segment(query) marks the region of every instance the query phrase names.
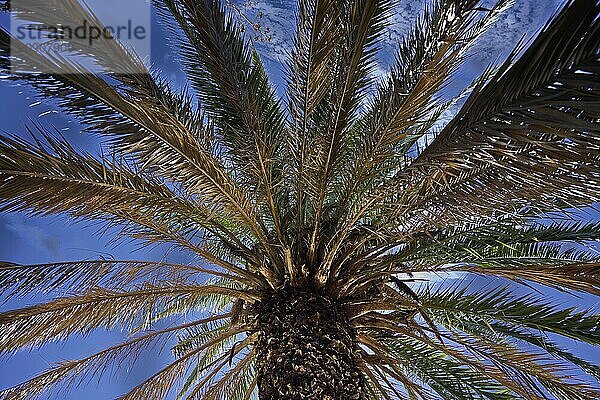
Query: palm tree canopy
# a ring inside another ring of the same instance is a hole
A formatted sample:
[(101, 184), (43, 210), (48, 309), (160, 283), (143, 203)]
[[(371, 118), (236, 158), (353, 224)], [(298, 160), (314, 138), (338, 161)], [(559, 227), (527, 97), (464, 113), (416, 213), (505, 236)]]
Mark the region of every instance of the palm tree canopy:
[[(563, 307), (546, 298), (535, 288), (546, 287), (578, 295), (600, 296), (600, 259), (585, 243), (600, 239), (600, 223), (574, 219), (573, 210), (598, 203), (600, 182), (600, 1), (570, 0), (529, 43), (520, 43), (503, 64), (489, 68), (458, 97), (447, 101), (440, 94), (469, 55), (470, 48), (512, 1), (434, 0), (398, 47), (393, 65), (383, 80), (373, 75), (392, 0), (300, 0), (293, 43), (287, 67), (285, 98), (277, 96), (258, 54), (239, 23), (219, 0), (154, 0), (163, 21), (173, 31), (190, 89), (180, 90), (129, 50), (110, 39), (85, 54), (107, 71), (97, 75), (69, 59), (38, 54), (3, 29), (0, 34), (0, 58), (25, 71), (52, 63), (64, 74), (9, 74), (8, 79), (27, 82), (43, 98), (54, 99), (62, 111), (78, 118), (86, 131), (104, 136), (114, 158), (78, 152), (54, 130), (36, 121), (26, 128), (35, 141), (7, 134), (0, 135), (0, 210), (47, 215), (60, 213), (117, 227), (120, 235), (151, 245), (165, 243), (200, 257), (197, 264), (101, 259), (33, 265), (0, 264), (0, 294), (5, 299), (39, 293), (73, 293), (44, 303), (0, 313), (0, 353), (9, 354), (98, 329), (123, 328), (131, 333), (125, 342), (80, 359), (62, 362), (30, 380), (0, 392), (0, 399), (35, 399), (50, 391), (66, 391), (112, 367), (123, 368), (148, 349), (163, 348), (176, 339), (173, 362), (124, 395), (121, 399), (247, 399), (267, 393), (268, 371), (259, 364), (272, 344), (264, 334), (286, 334), (265, 315), (280, 305), (292, 313), (332, 312), (322, 318), (339, 327), (340, 346), (354, 346), (356, 371), (368, 386), (368, 399), (600, 399), (600, 368), (559, 344), (561, 337), (600, 346), (600, 315), (593, 310)], [(500, 287), (420, 283), (420, 277), (450, 273), (503, 278)], [(47, 0), (64, 21), (93, 17), (77, 0)], [(441, 126), (440, 117), (466, 96), (463, 106), (449, 123)], [(149, 330), (153, 321), (181, 321), (161, 330)], [(29, 21), (44, 22), (44, 13), (26, 14)], [(147, 71), (127, 74), (110, 72), (116, 62), (120, 71)], [(28, 57), (11, 57), (10, 45)], [(16, 4), (11, 12), (25, 14)]]

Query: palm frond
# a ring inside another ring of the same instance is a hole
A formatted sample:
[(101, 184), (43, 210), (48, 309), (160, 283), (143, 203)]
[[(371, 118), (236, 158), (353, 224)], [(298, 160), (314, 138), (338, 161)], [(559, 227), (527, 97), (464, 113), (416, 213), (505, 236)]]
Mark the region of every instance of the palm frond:
[[(179, 334), (177, 342), (171, 349), (172, 354), (176, 357), (180, 357), (195, 348), (203, 345), (221, 334), (230, 328), (228, 321), (217, 321), (203, 326), (193, 327), (187, 329)], [(206, 349), (201, 359), (197, 360), (197, 367), (203, 369), (226, 351), (227, 346), (232, 345), (233, 337), (222, 341)]]
[[(571, 378), (566, 372), (567, 368), (546, 357), (543, 353), (537, 354), (531, 351), (525, 352), (511, 345), (497, 343), (471, 336), (467, 337), (460, 333), (442, 334), (445, 341), (442, 345), (423, 335), (417, 335), (408, 330), (399, 330), (401, 334), (429, 346), (442, 354), (442, 358), (447, 357), (454, 359), (462, 366), (466, 366), (473, 371), (497, 382), (502, 386), (496, 386), (496, 391), (490, 390), (476, 395), (491, 398), (515, 398), (542, 399), (546, 398), (542, 388), (552, 391), (562, 393), (570, 399), (593, 399), (598, 394), (592, 387)], [(455, 393), (451, 391), (442, 394), (443, 398), (463, 398), (474, 394)], [(463, 390), (474, 390), (467, 385), (463, 386)], [(448, 386), (442, 386), (442, 390), (448, 390)], [(404, 340), (402, 335), (395, 340)]]
[(0, 263), (0, 295), (5, 298), (10, 298), (27, 295), (34, 293), (52, 293), (75, 289), (81, 292), (100, 286), (111, 289), (122, 289), (139, 282), (142, 278), (147, 281), (162, 281), (188, 279), (197, 274), (204, 274), (217, 276), (244, 283), (244, 280), (232, 275), (195, 266), (161, 262), (103, 259), (101, 260), (87, 260), (51, 263), (31, 265), (20, 265), (9, 263)]
[(349, 186), (342, 198), (347, 203), (356, 192), (362, 193), (389, 176), (395, 170), (409, 148), (402, 140), (411, 136), (421, 137), (432, 126), (429, 122), (437, 113), (438, 100), (433, 97), (444, 85), (456, 69), (465, 59), (467, 51), (497, 18), (499, 14), (511, 5), (511, 1), (499, 1), (490, 11), (484, 12), (477, 8), (478, 1), (468, 0), (460, 1), (448, 0), (440, 0), (435, 2), (425, 13), (414, 28), (400, 45), (393, 65), (388, 77), (378, 87), (376, 96), (368, 107), (364, 118), (358, 121), (363, 134), (359, 135), (355, 147), (355, 157), (349, 170), (352, 175), (347, 178)]
[(598, 161), (597, 101), (598, 91), (596, 75), (600, 32), (597, 20), (599, 5), (594, 2), (572, 1), (546, 26), (533, 43), (512, 66), (512, 61), (517, 55), (518, 49), (489, 83), (473, 92), (462, 109), (429, 146), (396, 181), (404, 190), (398, 201), (397, 214), (411, 219), (410, 227), (429, 226), (442, 218), (447, 222), (503, 210), (508, 212), (532, 203), (541, 207), (565, 207), (597, 201), (598, 174), (594, 167)]
[(487, 318), (514, 325), (527, 327), (596, 345), (600, 342), (600, 335), (599, 326), (600, 316), (590, 311), (558, 307), (536, 295), (530, 294), (519, 296), (506, 287), (502, 287), (494, 290), (489, 289), (469, 294), (467, 288), (450, 287), (433, 292), (427, 290), (418, 294), (422, 306), (443, 325), (444, 315), (455, 315), (461, 318)]
[[(289, 71), (287, 84), (288, 106), (291, 120), (290, 129), (293, 134), (289, 135), (287, 146), (290, 158), (289, 166), (297, 178), (291, 180), (295, 229), (293, 240), (296, 244), (294, 258), (299, 259), (301, 253), (306, 251), (298, 249), (298, 245), (304, 246), (301, 230), (307, 225), (308, 199), (307, 190), (315, 191), (315, 187), (310, 185), (308, 181), (310, 159), (312, 151), (310, 147), (315, 135), (314, 119), (320, 117), (317, 108), (327, 93), (332, 72), (330, 68), (334, 55), (334, 51), (339, 34), (339, 16), (342, 11), (339, 2), (332, 0), (312, 0), (299, 3), (293, 47), (287, 66)], [(294, 267), (289, 273), (296, 280)]]
[(31, 211), (35, 213), (53, 214), (63, 212), (69, 212), (75, 216), (86, 218), (115, 214), (119, 210), (137, 210), (141, 213), (157, 214), (157, 222), (162, 217), (171, 216), (172, 222), (168, 220), (163, 222), (177, 225), (185, 218), (197, 221), (198, 226), (212, 230), (219, 229), (218, 215), (202, 205), (196, 205), (181, 198), (161, 182), (151, 176), (131, 169), (124, 161), (99, 159), (87, 154), (80, 154), (63, 139), (52, 135), (38, 127), (28, 130), (32, 137), (41, 136), (46, 143), (37, 139), (34, 144), (15, 136), (1, 136), (0, 141), (2, 188), (3, 211)]
[[(308, 199), (309, 210), (313, 222), (312, 233), (308, 250), (308, 263), (314, 264), (317, 251), (317, 235), (320, 231), (322, 220), (330, 218), (324, 215), (325, 209), (331, 207), (332, 188), (348, 154), (349, 131), (348, 127), (356, 117), (357, 112), (364, 97), (365, 89), (373, 79), (370, 74), (374, 66), (374, 55), (381, 37), (390, 5), (388, 1), (359, 1), (348, 3), (331, 2), (331, 7), (339, 13), (339, 26), (333, 26), (330, 37), (326, 37), (327, 33), (319, 33), (325, 36), (321, 39), (333, 42), (335, 46), (332, 51), (337, 54), (336, 61), (327, 68), (336, 74), (336, 79), (327, 85), (319, 84), (319, 90), (326, 92), (324, 99), (328, 106), (321, 111), (323, 123), (314, 122), (312, 138), (308, 145), (312, 150), (306, 164), (307, 171), (306, 188), (309, 193), (314, 193)], [(316, 78), (310, 75), (311, 66), (300, 67), (309, 81)], [(317, 279), (324, 283), (322, 273), (316, 272)], [(313, 15), (313, 21), (317, 21), (324, 16)]]
[[(125, 95), (99, 77), (91, 74), (81, 66), (58, 55), (51, 60), (33, 51), (4, 30), (0, 30), (0, 40), (4, 43), (19, 47), (22, 52), (29, 55), (24, 67), (44, 66), (48, 62), (54, 62), (64, 72), (57, 75), (43, 75), (29, 74), (18, 77), (27, 79), (32, 86), (38, 88), (44, 96), (58, 97), (62, 108), (79, 116), (97, 132), (111, 136), (121, 151), (135, 154), (143, 166), (182, 185), (190, 192), (214, 208), (220, 207), (222, 212), (239, 222), (254, 236), (266, 241), (264, 230), (258, 224), (256, 212), (245, 193), (241, 192), (234, 180), (219, 162), (185, 126), (177, 118), (175, 114), (156, 98), (165, 100), (168, 95), (157, 97), (155, 93), (142, 86), (130, 87)], [(13, 58), (14, 63), (24, 62)]]
[(280, 241), (284, 240), (280, 226), (282, 216), (278, 208), (281, 190), (282, 162), (279, 151), (283, 143), (281, 132), (287, 127), (284, 114), (274, 91), (271, 87), (261, 61), (244, 36), (240, 28), (219, 1), (207, 0), (197, 2), (189, 1), (166, 0), (158, 2), (162, 9), (169, 12), (181, 28), (187, 39), (181, 42), (180, 52), (188, 77), (217, 124), (220, 143), (225, 146), (233, 163), (247, 185), (266, 198), (271, 219)]
[(514, 250), (532, 245), (540, 245), (551, 246), (559, 244), (566, 245), (582, 244), (600, 240), (600, 223), (596, 222), (585, 223), (579, 220), (555, 221), (546, 222), (533, 216), (523, 214), (510, 216), (490, 221), (482, 220), (472, 223), (424, 233), (408, 242), (406, 246), (394, 255), (383, 259), (387, 261), (395, 257), (399, 261), (416, 261), (424, 258), (430, 263), (446, 258), (450, 262), (459, 262), (454, 255), (460, 253), (464, 255), (476, 256), (480, 254), (496, 253), (495, 248), (499, 253), (503, 248), (507, 251)]
[(310, 124), (310, 119), (319, 117), (314, 115), (318, 107), (328, 92), (333, 72), (329, 68), (333, 63), (336, 47), (340, 38), (340, 18), (344, 10), (343, 4), (334, 0), (311, 0), (299, 4), (294, 44), (288, 67), (291, 80), (288, 84), (288, 94), (294, 129), (298, 131), (299, 156), (300, 166), (302, 162), (307, 161), (304, 153), (307, 149), (308, 130), (313, 128)]
[(600, 263), (569, 263), (571, 264), (547, 265), (531, 265), (515, 268), (491, 268), (485, 265), (481, 266), (477, 264), (473, 265), (466, 265), (462, 267), (449, 267), (444, 271), (462, 271), (471, 272), (484, 275), (494, 275), (510, 279), (522, 283), (533, 282), (547, 286), (562, 291), (569, 289), (596, 295), (600, 295)]
[(0, 325), (2, 332), (0, 339), (0, 353), (10, 353), (27, 346), (40, 346), (52, 340), (61, 340), (72, 334), (79, 333), (84, 335), (99, 327), (108, 328), (116, 326), (133, 326), (138, 321), (143, 321), (153, 314), (162, 310), (169, 305), (171, 300), (176, 298), (201, 299), (206, 293), (216, 293), (249, 300), (259, 298), (250, 292), (214, 286), (177, 283), (158, 285), (146, 284), (128, 291), (94, 288), (80, 295), (60, 298), (46, 303), (0, 313)]
[[(511, 399), (515, 398), (508, 390), (496, 381), (487, 377), (479, 372), (456, 360), (449, 357), (442, 352), (422, 342), (409, 338), (402, 338), (386, 337), (380, 333), (378, 337), (378, 342), (381, 346), (383, 351), (395, 362), (401, 361), (400, 368), (405, 371), (416, 380), (420, 380), (433, 389), (438, 395), (448, 399), (461, 399), (478, 396), (484, 399)], [(434, 397), (430, 393), (427, 398)]]
[[(201, 397), (202, 399), (223, 400), (240, 398), (240, 394), (245, 394), (249, 387), (251, 382), (249, 382), (251, 363), (250, 363), (255, 355), (255, 350), (250, 350), (242, 359), (235, 362), (234, 366), (227, 371), (217, 382), (211, 385)], [(198, 398), (198, 394), (192, 394), (185, 399), (193, 400)], [(233, 358), (230, 355), (230, 360)]]
[(470, 318), (461, 320), (446, 320), (445, 324), (452, 324), (452, 327), (468, 334), (480, 337), (486, 337), (491, 340), (498, 341), (503, 341), (529, 344), (535, 346), (553, 356), (564, 360), (580, 368), (600, 382), (600, 368), (590, 362), (585, 360), (562, 348), (549, 338), (539, 333), (534, 329), (517, 326), (496, 321), (489, 320), (486, 318)]
[[(343, 243), (356, 225), (367, 213), (378, 209), (382, 199), (391, 195), (386, 185), (379, 186), (397, 172), (397, 164), (389, 161), (397, 158), (397, 147), (406, 136), (419, 135), (427, 132), (437, 118), (443, 105), (434, 97), (465, 58), (464, 53), (510, 3), (510, 1), (501, 1), (483, 17), (478, 17), (477, 1), (459, 2), (449, 1), (439, 3), (434, 16), (427, 16), (437, 39), (424, 49), (423, 64), (413, 70), (401, 72), (392, 71), (388, 85), (379, 88), (377, 96), (363, 118), (357, 120), (358, 140), (352, 150), (347, 171), (351, 174), (344, 178), (345, 182), (338, 206), (339, 219), (335, 237), (328, 244), (329, 249), (322, 267), (328, 277), (334, 269), (333, 264)], [(386, 221), (389, 210), (379, 215)], [(403, 73), (412, 78), (405, 82)], [(456, 6), (461, 13), (455, 16)], [(403, 151), (400, 159), (404, 159)]]
[[(54, 390), (54, 394), (64, 393), (75, 388), (87, 379), (92, 379), (104, 374), (110, 369), (117, 370), (128, 364), (134, 363), (143, 351), (153, 346), (163, 347), (174, 333), (180, 330), (204, 324), (221, 319), (228, 318), (228, 313), (161, 330), (144, 334), (78, 360), (64, 361), (25, 382), (0, 392), (0, 399), (7, 400), (32, 400), (38, 398), (44, 393)], [(62, 383), (62, 387), (56, 387)]]
[(568, 366), (558, 362), (547, 356), (545, 350), (542, 354), (531, 351), (525, 352), (510, 344), (493, 342), (489, 338), (459, 334), (454, 334), (452, 340), (461, 345), (476, 357), (487, 358), (492, 363), (505, 370), (509, 370), (516, 376), (515, 381), (521, 380), (528, 383), (535, 390), (537, 386), (541, 398), (545, 397), (541, 387), (542, 387), (556, 397), (572, 400), (594, 400), (600, 393), (597, 389), (572, 375), (572, 370)]
[[(168, 393), (189, 367), (191, 359), (209, 347), (227, 338), (240, 333), (244, 331), (244, 328), (234, 327), (201, 346), (193, 349), (139, 385), (129, 392), (118, 398), (121, 400), (145, 399), (149, 397), (156, 399), (163, 399)], [(247, 337), (239, 347), (239, 351), (248, 345), (249, 340)], [(212, 372), (220, 370), (218, 365)]]
[(520, 282), (534, 282), (561, 290), (568, 289), (598, 294), (599, 281), (598, 256), (596, 252), (583, 248), (573, 247), (574, 243), (584, 246), (590, 241), (598, 241), (600, 224), (596, 222), (584, 223), (580, 221), (560, 221), (546, 224), (513, 217), (509, 217), (491, 224), (475, 224), (447, 229), (431, 233), (423, 238), (413, 240), (397, 253), (380, 257), (381, 264), (392, 263), (403, 264), (402, 270), (409, 272), (425, 271), (434, 272), (460, 271), (500, 276)]
[[(224, 223), (226, 219), (202, 204), (192, 203), (177, 195), (160, 181), (146, 174), (132, 170), (125, 162), (100, 160), (86, 154), (80, 154), (62, 139), (52, 136), (38, 127), (38, 131), (46, 142), (38, 141), (34, 144), (13, 136), (0, 136), (0, 198), (2, 211), (26, 211), (36, 214), (53, 214), (66, 212), (77, 218), (90, 219), (102, 219), (112, 224), (132, 223), (137, 226), (146, 226), (161, 239), (174, 243), (200, 254), (212, 263), (248, 277), (249, 273), (215, 256), (190, 241), (188, 232), (204, 230), (206, 235), (213, 233), (243, 250), (244, 246), (237, 237)], [(152, 236), (146, 235), (144, 239), (151, 240)], [(139, 230), (134, 233), (140, 237)]]

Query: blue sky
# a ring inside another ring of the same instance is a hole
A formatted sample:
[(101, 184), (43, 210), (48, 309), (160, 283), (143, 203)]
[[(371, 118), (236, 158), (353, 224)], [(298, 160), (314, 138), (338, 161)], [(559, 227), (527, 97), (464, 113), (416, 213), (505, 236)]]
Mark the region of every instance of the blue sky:
[[(109, 244), (110, 236), (98, 236), (97, 227), (82, 223), (76, 223), (65, 216), (43, 217), (28, 217), (21, 213), (0, 214), (0, 259), (24, 264), (97, 258), (111, 256), (117, 259), (137, 259), (160, 260), (165, 254), (166, 248), (139, 251), (132, 243), (123, 243), (117, 246)], [(560, 2), (559, 0), (518, 0), (515, 9), (507, 14), (477, 48), (477, 52), (457, 77), (455, 87), (461, 87), (489, 62), (503, 57), (522, 34), (531, 34), (550, 16)], [(123, 337), (122, 332), (97, 332), (85, 338), (77, 338), (64, 343), (51, 344), (38, 351), (22, 352), (9, 359), (0, 359), (0, 388), (5, 388), (31, 377), (56, 361), (83, 356), (106, 345), (118, 343)], [(292, 32), (293, 13), (288, 0), (259, 1), (255, 12), (262, 11), (268, 17), (266, 23), (274, 32), (273, 44), (259, 45), (260, 52), (266, 56), (266, 65), (276, 85), (282, 86), (282, 60)], [(22, 126), (29, 120), (37, 120), (41, 113), (54, 110), (51, 102), (30, 108), (32, 92), (25, 87), (19, 87), (0, 81), (0, 129), (7, 132), (19, 134), (24, 131)], [(112, 399), (154, 372), (170, 359), (169, 353), (161, 355), (149, 354), (136, 364), (129, 374), (103, 380), (97, 389), (95, 383), (64, 396), (52, 397), (67, 400), (84, 398), (88, 400)], [(152, 61), (163, 73), (179, 84), (183, 81), (183, 76), (166, 44), (166, 38), (157, 25), (154, 17), (152, 35)], [(80, 132), (78, 125), (66, 117), (53, 113), (44, 117), (46, 122), (51, 123), (62, 129), (65, 136), (78, 147), (97, 153), (100, 140)], [(422, 8), (424, 0), (406, 0), (393, 16), (396, 26), (386, 42), (385, 53), (389, 54), (395, 40), (410, 24)], [(581, 345), (576, 345), (575, 351), (588, 354), (586, 358), (600, 362), (600, 355), (597, 350)], [(22, 306), (31, 303), (29, 298), (3, 304), (2, 310)], [(170, 252), (167, 257), (172, 261), (182, 261), (187, 257)], [(390, 59), (381, 59), (382, 72)], [(593, 299), (585, 297), (584, 303), (591, 305)], [(2, 23), (6, 25), (6, 19), (3, 15)]]

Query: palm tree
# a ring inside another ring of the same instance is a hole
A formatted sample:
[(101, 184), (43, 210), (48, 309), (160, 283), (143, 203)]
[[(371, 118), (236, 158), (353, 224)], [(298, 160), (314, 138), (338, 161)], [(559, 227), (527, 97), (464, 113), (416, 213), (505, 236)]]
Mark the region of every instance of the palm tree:
[[(119, 370), (147, 350), (173, 345), (174, 361), (125, 395), (121, 399), (160, 399), (178, 394), (180, 399), (435, 399), (598, 399), (600, 368), (561, 345), (560, 338), (600, 345), (600, 314), (561, 305), (543, 295), (553, 289), (580, 296), (600, 296), (600, 263), (586, 243), (600, 238), (600, 224), (578, 220), (572, 211), (598, 202), (600, 147), (600, 3), (594, 0), (571, 0), (554, 16), (527, 48), (520, 43), (505, 63), (485, 71), (465, 92), (469, 96), (457, 115), (441, 129), (438, 120), (461, 99), (443, 100), (440, 93), (469, 54), (469, 48), (511, 2), (503, 0), (486, 9), (476, 0), (435, 0), (400, 45), (388, 77), (377, 81), (372, 73), (392, 0), (309, 0), (299, 2), (295, 39), (289, 60), (286, 99), (277, 98), (258, 55), (236, 21), (218, 0), (161, 0), (155, 4), (175, 36), (191, 90), (177, 90), (157, 72), (117, 74), (109, 71), (117, 64), (120, 71), (138, 71), (145, 66), (132, 52), (110, 40), (87, 55), (108, 72), (94, 75), (73, 60), (36, 53), (3, 30), (2, 49), (12, 42), (26, 57), (15, 58), (4, 50), (3, 59), (26, 71), (52, 63), (62, 74), (10, 74), (10, 79), (28, 82), (43, 99), (55, 99), (61, 110), (78, 118), (88, 132), (103, 134), (115, 156), (101, 157), (77, 151), (53, 130), (37, 122), (27, 128), (37, 139), (30, 141), (5, 134), (0, 139), (0, 209), (41, 214), (65, 213), (77, 219), (99, 221), (146, 245), (166, 244), (199, 257), (195, 264), (104, 259), (33, 265), (1, 264), (0, 289), (4, 298), (54, 292), (53, 301), (0, 313), (0, 353), (7, 354), (103, 328), (121, 327), (131, 332), (126, 341), (78, 360), (64, 361), (28, 381), (1, 392), (0, 399), (34, 399), (50, 390), (65, 391), (112, 368)], [(431, 277), (447, 275), (496, 277), (495, 285), (441, 284)], [(64, 22), (88, 13), (74, 0), (48, 0)], [(159, 319), (172, 322), (167, 328), (151, 329)], [(27, 14), (28, 21), (44, 21), (45, 14)]]

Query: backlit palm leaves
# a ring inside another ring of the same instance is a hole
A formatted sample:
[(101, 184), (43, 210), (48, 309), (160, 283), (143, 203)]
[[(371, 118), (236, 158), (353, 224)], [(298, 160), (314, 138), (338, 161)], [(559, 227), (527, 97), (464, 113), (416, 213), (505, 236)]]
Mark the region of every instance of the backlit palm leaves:
[[(562, 307), (536, 291), (541, 285), (571, 293), (600, 295), (600, 266), (597, 253), (585, 245), (600, 238), (599, 223), (573, 220), (571, 209), (597, 203), (600, 184), (599, 3), (594, 0), (570, 0), (529, 46), (520, 46), (502, 66), (490, 69), (470, 87), (471, 93), (456, 117), (439, 131), (439, 116), (458, 100), (445, 101), (438, 95), (469, 54), (468, 49), (511, 2), (501, 0), (489, 9), (476, 0), (435, 0), (400, 45), (389, 76), (377, 82), (372, 73), (392, 2), (372, 0), (313, 0), (300, 2), (284, 100), (276, 96), (259, 56), (225, 8), (217, 0), (156, 0), (156, 5), (174, 32), (191, 89), (179, 91), (157, 73), (116, 74), (109, 71), (117, 63), (124, 72), (146, 68), (136, 56), (110, 40), (90, 56), (108, 72), (96, 76), (68, 59), (36, 54), (3, 31), (0, 39), (29, 53), (25, 61), (1, 53), (3, 58), (23, 70), (53, 62), (64, 74), (14, 74), (8, 78), (28, 82), (42, 98), (52, 98), (64, 112), (76, 116), (88, 132), (102, 134), (114, 155), (98, 157), (78, 152), (50, 128), (38, 124), (27, 128), (36, 141), (5, 135), (0, 139), (0, 197), (2, 210), (46, 214), (67, 213), (75, 218), (98, 220), (120, 229), (120, 235), (149, 244), (166, 243), (200, 256), (197, 265), (121, 260), (76, 261), (39, 265), (0, 264), (0, 292), (4, 298), (41, 293), (54, 295), (53, 301), (0, 313), (0, 353), (7, 354), (99, 328), (123, 327), (132, 333), (125, 342), (78, 360), (63, 362), (34, 378), (0, 393), (2, 399), (34, 399), (49, 390), (67, 390), (88, 377), (134, 362), (142, 351), (173, 345), (173, 362), (121, 398), (126, 399), (248, 399), (257, 395), (256, 355), (260, 352), (254, 305), (288, 287), (309, 288), (332, 299), (345, 313), (359, 343), (360, 367), (373, 398), (428, 399), (597, 399), (600, 369), (559, 343), (560, 336), (600, 346), (600, 318), (594, 311)], [(499, 287), (421, 283), (422, 274), (459, 273), (468, 278), (481, 275), (505, 278)], [(65, 22), (88, 13), (75, 0), (51, 0)], [(187, 321), (161, 330), (149, 330), (153, 322), (182, 315)], [(27, 18), (44, 22), (42, 11)]]

